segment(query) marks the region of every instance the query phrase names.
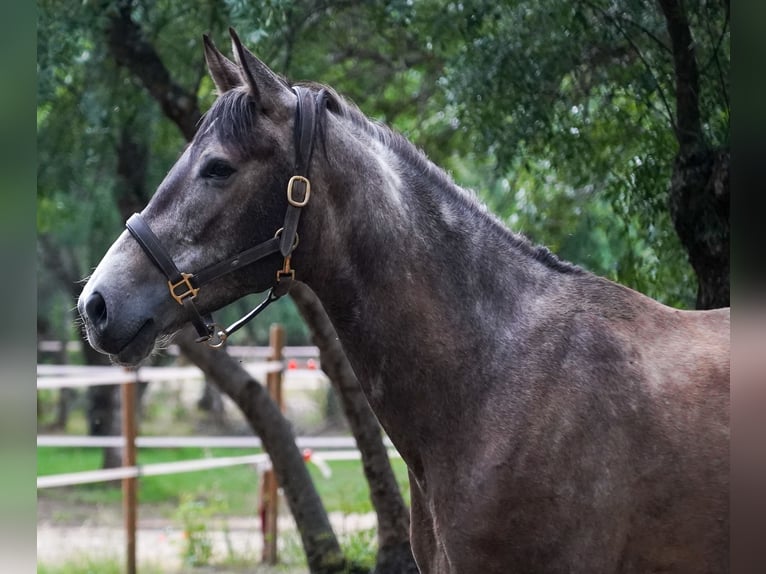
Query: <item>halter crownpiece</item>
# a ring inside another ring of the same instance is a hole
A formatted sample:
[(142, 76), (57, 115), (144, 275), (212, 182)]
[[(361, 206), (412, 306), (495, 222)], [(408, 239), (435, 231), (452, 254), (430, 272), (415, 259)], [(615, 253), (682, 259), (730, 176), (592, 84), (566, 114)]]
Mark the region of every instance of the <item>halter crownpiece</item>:
[[(309, 89), (297, 86), (292, 88), (297, 97), (294, 130), (295, 154), (294, 174), (288, 182), (286, 191), (288, 204), (283, 226), (275, 232), (274, 237), (236, 255), (205, 268), (193, 274), (180, 271), (149, 226), (137, 212), (126, 221), (126, 227), (150, 259), (168, 279), (168, 287), (171, 297), (186, 309), (199, 336), (196, 342), (204, 342), (213, 348), (220, 348), (229, 336), (253, 319), (269, 305), (288, 293), (295, 277), (295, 270), (291, 266), (291, 257), (299, 242), (297, 230), (302, 208), (306, 206), (311, 194), (311, 186), (308, 174), (312, 155), (317, 124), (326, 100), (326, 94), (323, 89), (315, 98)], [(283, 256), (283, 266), (276, 272), (275, 281), (265, 299), (246, 315), (225, 329), (214, 323), (210, 315), (203, 317), (196, 306), (195, 299), (203, 285), (278, 252)]]

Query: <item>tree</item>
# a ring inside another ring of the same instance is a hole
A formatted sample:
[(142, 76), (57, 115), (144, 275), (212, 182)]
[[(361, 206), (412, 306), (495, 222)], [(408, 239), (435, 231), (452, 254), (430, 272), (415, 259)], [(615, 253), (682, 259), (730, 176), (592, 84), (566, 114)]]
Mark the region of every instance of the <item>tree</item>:
[[(614, 214), (622, 218), (633, 248), (624, 252), (614, 273), (605, 273), (671, 304), (682, 305), (692, 297), (676, 290), (689, 272), (678, 273), (688, 259), (699, 282), (697, 307), (728, 305), (728, 147), (729, 135), (728, 88), (728, 3), (701, 1), (663, 1), (653, 11), (640, 1), (562, 3), (551, 0), (491, 2), (479, 0), (453, 5), (433, 21), (432, 33), (459, 34), (463, 47), (446, 55), (450, 96), (457, 108), (460, 121), (477, 134), (476, 144), (496, 158), (498, 171), (509, 173), (506, 196), (545, 211), (552, 189), (557, 197), (589, 196), (608, 200)], [(638, 277), (650, 277), (648, 285), (637, 284)], [(524, 219), (523, 209), (508, 215)], [(698, 75), (697, 60), (707, 62)]]
[[(672, 51), (676, 100), (676, 114), (675, 133), (679, 148), (675, 159), (669, 194), (670, 213), (679, 236), (689, 254), (689, 259), (699, 280), (696, 308), (705, 309), (728, 306), (730, 298), (730, 268), (729, 179), (730, 155), (728, 144), (714, 145), (702, 125), (710, 120), (702, 115), (701, 105), (707, 103), (702, 100), (700, 88), (700, 74), (695, 43), (685, 5), (681, 0), (658, 0), (665, 18)], [(720, 87), (727, 104), (728, 82), (723, 73), (728, 69), (726, 53), (716, 46), (710, 57), (720, 79)], [(730, 6), (728, 0), (722, 3), (725, 16), (723, 32), (719, 36), (719, 43), (723, 42), (730, 18)], [(701, 7), (715, 16), (721, 17), (702, 3)]]
[(256, 434), (261, 438), (264, 448), (270, 457), (279, 483), (282, 487), (301, 536), (310, 571), (316, 573), (348, 572), (354, 566), (347, 564), (307, 469), (301, 453), (297, 448), (290, 424), (264, 388), (231, 356), (195, 342), (196, 335), (188, 329), (175, 339), (184, 355), (196, 365), (226, 394), (237, 404)]
[(364, 395), (362, 388), (345, 355), (334, 327), (317, 297), (306, 284), (298, 283), (292, 287), (290, 293), (306, 322), (311, 326), (315, 343), (319, 348), (322, 367), (338, 394), (345, 414), (361, 454), (364, 473), (370, 486), (370, 496), (378, 518), (378, 550), (375, 573), (405, 574), (418, 572), (409, 541), (409, 512), (401, 496), (382, 438), (382, 431)]

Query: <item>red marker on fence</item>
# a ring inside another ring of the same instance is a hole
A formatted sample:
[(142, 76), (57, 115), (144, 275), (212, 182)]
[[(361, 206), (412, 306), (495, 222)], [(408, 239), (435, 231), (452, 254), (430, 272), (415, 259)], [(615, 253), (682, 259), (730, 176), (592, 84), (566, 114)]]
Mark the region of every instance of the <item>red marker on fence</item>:
[(309, 448), (305, 448), (302, 452), (303, 458), (305, 462), (309, 462), (311, 459), (313, 453), (311, 449)]
[(317, 362), (312, 358), (311, 358), (307, 360), (306, 367), (311, 370), (315, 370), (317, 367)]
[(294, 359), (292, 359), (288, 361), (287, 369), (288, 368), (289, 370), (293, 370), (297, 369), (297, 361)]

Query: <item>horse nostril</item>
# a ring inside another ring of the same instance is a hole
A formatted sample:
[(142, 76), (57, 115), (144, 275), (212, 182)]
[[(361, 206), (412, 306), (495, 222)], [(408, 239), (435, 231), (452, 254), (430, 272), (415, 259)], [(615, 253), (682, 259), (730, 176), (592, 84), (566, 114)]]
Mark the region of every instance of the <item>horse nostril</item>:
[(85, 305), (85, 313), (91, 324), (95, 327), (103, 327), (107, 320), (107, 308), (105, 300), (99, 292), (93, 292), (87, 299)]

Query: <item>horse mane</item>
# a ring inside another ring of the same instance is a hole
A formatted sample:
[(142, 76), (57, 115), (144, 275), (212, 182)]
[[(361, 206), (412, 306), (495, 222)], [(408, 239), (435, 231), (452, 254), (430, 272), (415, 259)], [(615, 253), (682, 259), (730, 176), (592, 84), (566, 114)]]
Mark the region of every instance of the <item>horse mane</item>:
[[(324, 91), (328, 111), (350, 122), (352, 126), (375, 139), (390, 149), (418, 172), (432, 179), (440, 190), (449, 190), (443, 197), (458, 204), (462, 211), (473, 213), (480, 218), (491, 223), (496, 232), (506, 239), (517, 250), (552, 269), (563, 273), (576, 274), (585, 273), (582, 268), (560, 259), (544, 246), (533, 244), (526, 236), (512, 231), (478, 199), (474, 191), (459, 187), (446, 172), (429, 160), (426, 154), (403, 136), (383, 123), (369, 118), (352, 102), (341, 96), (329, 86), (312, 82), (299, 84), (317, 93)], [(246, 88), (240, 87), (229, 90), (218, 97), (211, 107), (201, 118), (195, 139), (212, 128), (222, 144), (243, 155), (252, 153), (254, 146), (253, 129), (256, 125), (257, 109)], [(325, 122), (320, 122), (320, 139), (325, 140)]]
[(327, 110), (347, 120), (356, 128), (361, 130), (392, 150), (409, 164), (414, 166), (416, 171), (432, 177), (440, 189), (454, 191), (443, 196), (459, 203), (461, 207), (476, 213), (485, 220), (489, 220), (498, 231), (516, 248), (526, 255), (559, 272), (574, 274), (584, 273), (583, 269), (576, 265), (560, 259), (545, 246), (533, 244), (526, 236), (512, 231), (478, 199), (474, 191), (458, 186), (444, 170), (432, 162), (423, 151), (402, 135), (383, 123), (368, 117), (352, 102), (341, 96), (328, 86), (317, 83), (300, 84), (317, 92), (322, 91), (326, 92)]

